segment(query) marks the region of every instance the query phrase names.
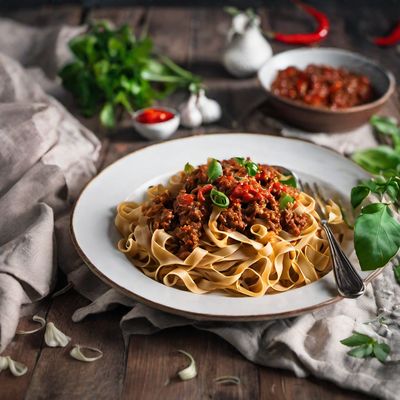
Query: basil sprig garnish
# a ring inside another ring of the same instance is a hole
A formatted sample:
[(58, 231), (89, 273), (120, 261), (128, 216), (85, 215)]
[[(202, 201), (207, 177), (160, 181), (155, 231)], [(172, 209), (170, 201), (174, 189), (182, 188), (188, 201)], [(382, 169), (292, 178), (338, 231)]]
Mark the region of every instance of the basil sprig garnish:
[(250, 160), (246, 160), (245, 158), (241, 157), (234, 157), (235, 161), (240, 165), (245, 167), (249, 176), (255, 176), (258, 172), (258, 165)]
[(352, 348), (347, 354), (353, 357), (360, 358), (374, 357), (378, 359), (383, 364), (390, 353), (390, 347), (386, 343), (380, 342), (373, 338), (367, 335), (354, 331), (352, 336), (349, 337), (340, 341), (344, 345)]
[(184, 167), (184, 170), (185, 174), (190, 174), (193, 170), (194, 172), (195, 167), (188, 162), (187, 162)]
[[(385, 145), (356, 151), (352, 156), (353, 160), (362, 167), (375, 176), (371, 179), (363, 181), (352, 189), (351, 196), (351, 203), (354, 208), (361, 206), (361, 212), (356, 218), (354, 230), (354, 245), (362, 270), (372, 270), (385, 266), (388, 261), (397, 254), (400, 247), (400, 225), (391, 209), (399, 211), (400, 197), (400, 127), (393, 118), (373, 116), (370, 121), (376, 132), (389, 138), (392, 146)], [(364, 201), (371, 193), (380, 198), (373, 203), (364, 206)]]
[(224, 193), (217, 190), (213, 188), (210, 193), (210, 198), (213, 204), (221, 208), (226, 208), (228, 207), (230, 203), (229, 199)]
[(208, 166), (207, 175), (210, 182), (214, 181), (214, 180), (223, 175), (223, 171), (221, 163), (217, 160), (216, 159), (212, 159), (209, 163)]
[(283, 194), (282, 194), (279, 200), (279, 206), (280, 210), (282, 210), (286, 209), (289, 203), (293, 203), (295, 200), (293, 197), (285, 193)]

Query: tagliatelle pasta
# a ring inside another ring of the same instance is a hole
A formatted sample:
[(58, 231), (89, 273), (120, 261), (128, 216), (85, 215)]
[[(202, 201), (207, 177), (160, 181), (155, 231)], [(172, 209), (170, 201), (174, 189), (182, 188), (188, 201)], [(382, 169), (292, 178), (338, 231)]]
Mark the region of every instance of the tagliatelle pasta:
[[(149, 189), (145, 203), (125, 202), (119, 204), (115, 221), (116, 227), (123, 237), (118, 243), (118, 249), (126, 255), (130, 261), (147, 276), (166, 285), (200, 294), (216, 291), (223, 291), (230, 295), (258, 296), (285, 291), (316, 281), (331, 269), (329, 246), (320, 224), (320, 219), (315, 210), (315, 200), (306, 194), (281, 183), (282, 176), (271, 167), (258, 165), (254, 176), (244, 164), (232, 160), (222, 161), (219, 176), (210, 183), (205, 182), (204, 172), (210, 169), (210, 163), (186, 173), (182, 172), (172, 177), (166, 186), (159, 185)], [(339, 207), (332, 202), (328, 207), (330, 223), (342, 227), (343, 221)], [(223, 206), (218, 206), (219, 199), (224, 199)], [(236, 230), (228, 227), (237, 226)]]

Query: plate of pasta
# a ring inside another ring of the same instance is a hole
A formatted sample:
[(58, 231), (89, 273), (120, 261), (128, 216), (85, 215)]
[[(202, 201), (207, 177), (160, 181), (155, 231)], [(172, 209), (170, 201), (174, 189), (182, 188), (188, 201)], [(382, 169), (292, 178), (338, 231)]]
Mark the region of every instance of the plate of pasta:
[[(129, 296), (155, 308), (197, 319), (232, 320), (271, 319), (298, 315), (340, 300), (333, 277), (329, 245), (320, 224), (320, 217), (314, 208), (316, 200), (301, 190), (297, 181), (318, 182), (329, 193), (328, 210), (330, 224), (342, 246), (355, 263), (352, 234), (342, 215), (352, 187), (367, 175), (359, 167), (335, 152), (303, 141), (255, 134), (215, 134), (174, 140), (150, 146), (124, 157), (105, 169), (86, 186), (76, 203), (71, 219), (71, 233), (78, 252), (92, 271), (106, 282)], [(373, 278), (371, 274), (361, 273), (366, 281)]]

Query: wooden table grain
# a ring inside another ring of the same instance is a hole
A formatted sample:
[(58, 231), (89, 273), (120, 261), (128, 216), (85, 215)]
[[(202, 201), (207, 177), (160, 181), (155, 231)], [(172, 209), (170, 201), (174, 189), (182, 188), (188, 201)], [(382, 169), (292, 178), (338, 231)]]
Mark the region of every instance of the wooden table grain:
[[(370, 398), (365, 395), (342, 389), (329, 382), (314, 378), (298, 379), (291, 372), (258, 366), (248, 361), (230, 345), (213, 334), (189, 328), (169, 329), (150, 336), (132, 336), (125, 345), (118, 323), (126, 309), (120, 308), (108, 313), (90, 317), (78, 324), (71, 322), (71, 316), (76, 309), (89, 302), (73, 290), (61, 296), (44, 301), (37, 311), (73, 338), (73, 342), (98, 347), (104, 351), (104, 357), (96, 363), (86, 364), (71, 359), (66, 349), (51, 349), (44, 346), (42, 335), (17, 336), (4, 353), (25, 363), (30, 369), (24, 377), (16, 378), (7, 373), (0, 373), (0, 400), (25, 399), (29, 400), (48, 399), (70, 400), (75, 399), (139, 399), (143, 400), (208, 399), (295, 399), (353, 400)], [(47, 6), (33, 9), (2, 12), (2, 15), (25, 23), (42, 26), (60, 23), (79, 24), (82, 19), (108, 18), (117, 24), (128, 23), (138, 34), (145, 25), (154, 40), (156, 47), (179, 63), (204, 76), (211, 95), (220, 101), (224, 109), (224, 116), (219, 124), (194, 131), (179, 130), (175, 137), (209, 133), (248, 130), (265, 133), (265, 126), (261, 119), (243, 120), (243, 115), (254, 115), (250, 112), (264, 97), (256, 79), (236, 80), (228, 76), (221, 66), (220, 59), (230, 19), (220, 8), (158, 8), (138, 7), (83, 10), (76, 6)], [(365, 40), (366, 36), (378, 35), (387, 30), (394, 21), (395, 2), (389, 2), (380, 8), (378, 2), (370, 2), (370, 8), (358, 0), (351, 3), (352, 7), (343, 7), (341, 2), (313, 2), (329, 14), (333, 30), (323, 45), (352, 49), (377, 59), (399, 77), (399, 55), (394, 48), (382, 50)], [(81, 120), (102, 138), (103, 148), (99, 163), (100, 170), (127, 153), (151, 144), (132, 132), (127, 121), (111, 134), (104, 131), (95, 120)], [(296, 31), (312, 29), (312, 21), (291, 3), (271, 1), (266, 8), (259, 9), (265, 29)], [(177, 353), (176, 349), (184, 349), (194, 355), (200, 372), (196, 379), (185, 382), (172, 381), (168, 386), (166, 381), (185, 365), (186, 359)], [(241, 386), (218, 385), (212, 379), (223, 375), (238, 375), (241, 379)], [(290, 49), (286, 44), (272, 43), (275, 52)], [(28, 316), (20, 321), (20, 329), (29, 326)], [(394, 99), (393, 112), (400, 106)]]

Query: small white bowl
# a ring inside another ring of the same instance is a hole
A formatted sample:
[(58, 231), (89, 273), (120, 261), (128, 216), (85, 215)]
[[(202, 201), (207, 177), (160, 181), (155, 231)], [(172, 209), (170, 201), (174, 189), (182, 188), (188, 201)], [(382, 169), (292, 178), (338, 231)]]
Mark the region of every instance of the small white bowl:
[(142, 113), (146, 110), (155, 107), (148, 107), (137, 111), (132, 114), (133, 121), (133, 125), (137, 132), (144, 137), (149, 140), (162, 140), (166, 139), (176, 132), (180, 123), (180, 115), (178, 111), (172, 108), (162, 106), (160, 109), (168, 111), (174, 114), (173, 118), (169, 120), (157, 123), (143, 123), (139, 122), (136, 118)]

